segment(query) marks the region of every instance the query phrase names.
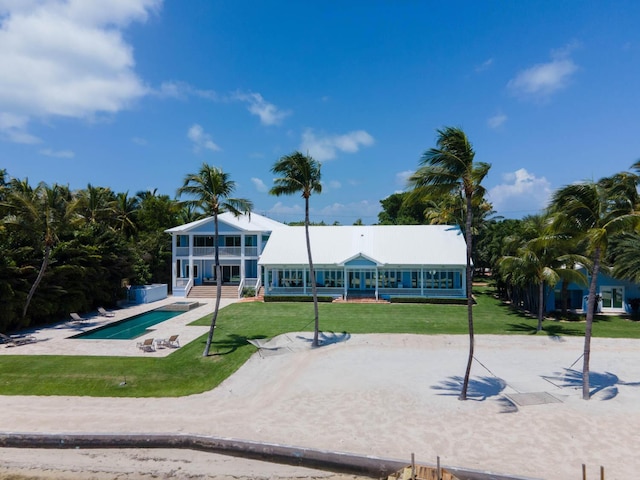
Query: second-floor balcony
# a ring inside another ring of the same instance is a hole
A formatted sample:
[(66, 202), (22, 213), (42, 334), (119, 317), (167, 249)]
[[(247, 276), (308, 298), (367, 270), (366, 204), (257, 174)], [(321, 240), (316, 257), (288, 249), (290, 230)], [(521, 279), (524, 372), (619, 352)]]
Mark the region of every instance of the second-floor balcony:
[[(238, 247), (240, 246), (219, 246), (219, 253), (220, 257), (241, 257), (243, 249), (244, 247), (244, 256), (252, 256), (254, 257), (258, 255), (258, 247), (252, 246)], [(204, 247), (193, 247), (193, 257), (206, 257), (208, 256), (213, 257), (215, 254), (215, 248), (212, 246), (208, 246)], [(176, 247), (176, 256), (189, 256), (189, 247)]]

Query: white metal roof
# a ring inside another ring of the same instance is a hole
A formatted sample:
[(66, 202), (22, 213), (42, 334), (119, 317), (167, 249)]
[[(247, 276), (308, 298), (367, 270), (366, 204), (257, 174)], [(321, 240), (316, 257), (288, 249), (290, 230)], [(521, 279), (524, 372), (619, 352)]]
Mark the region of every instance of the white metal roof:
[[(250, 215), (242, 215), (235, 217), (232, 213), (226, 212), (218, 215), (218, 222), (226, 224), (238, 229), (251, 232), (270, 232), (277, 228), (286, 227), (288, 226), (264, 216), (254, 213)], [(165, 230), (168, 233), (187, 233), (211, 222), (211, 232), (213, 232), (213, 217), (208, 217), (192, 222)]]
[[(333, 265), (340, 266), (352, 260), (362, 259), (373, 262), (380, 266), (425, 265), (453, 265), (462, 266), (466, 265), (466, 243), (459, 227), (443, 225), (401, 225), (398, 226), (310, 226), (310, 240), (314, 265)], [(274, 229), (258, 262), (262, 265), (306, 265), (308, 261), (304, 226), (281, 229)]]

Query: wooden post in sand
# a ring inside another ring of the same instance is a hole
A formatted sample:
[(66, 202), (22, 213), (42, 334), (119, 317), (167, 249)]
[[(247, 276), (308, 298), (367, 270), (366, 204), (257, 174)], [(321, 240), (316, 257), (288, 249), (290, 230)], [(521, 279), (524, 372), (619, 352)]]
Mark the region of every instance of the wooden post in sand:
[(600, 466), (600, 480), (605, 480), (604, 466)]
[(586, 480), (586, 466), (583, 462), (582, 467), (582, 476), (583, 480)]

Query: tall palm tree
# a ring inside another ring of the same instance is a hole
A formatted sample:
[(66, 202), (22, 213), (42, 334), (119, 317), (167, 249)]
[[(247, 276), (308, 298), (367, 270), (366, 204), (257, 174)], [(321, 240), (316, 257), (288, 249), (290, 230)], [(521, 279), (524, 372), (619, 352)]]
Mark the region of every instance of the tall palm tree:
[(616, 234), (633, 229), (637, 224), (640, 217), (633, 209), (637, 204), (636, 178), (630, 174), (624, 173), (595, 182), (591, 181), (566, 186), (555, 192), (552, 198), (551, 210), (554, 215), (555, 228), (562, 231), (571, 231), (581, 239), (587, 253), (591, 256), (590, 281), (587, 305), (583, 362), (583, 399), (588, 400), (590, 396), (589, 369), (592, 329), (595, 307), (598, 276), (609, 243)]
[(229, 175), (219, 168), (203, 163), (198, 173), (187, 174), (184, 179), (183, 186), (178, 189), (178, 196), (187, 195), (195, 197), (191, 200), (184, 201), (184, 205), (202, 209), (208, 215), (212, 216), (214, 220), (214, 246), (216, 281), (216, 300), (206, 344), (203, 354), (204, 358), (209, 355), (218, 315), (222, 288), (222, 276), (219, 258), (219, 237), (218, 214), (228, 211), (237, 217), (243, 214), (249, 214), (253, 208), (252, 202), (246, 199), (231, 197), (235, 189), (236, 183), (231, 180)]
[(439, 194), (446, 195), (453, 194), (461, 196), (465, 201), (466, 207), (464, 227), (460, 225), (464, 230), (467, 247), (466, 258), (466, 283), (469, 338), (469, 356), (462, 389), (460, 396), (460, 400), (466, 400), (469, 380), (474, 352), (474, 340), (472, 282), (472, 235), (474, 195), (483, 195), (484, 191), (481, 183), (490, 170), (490, 164), (482, 162), (474, 162), (475, 153), (466, 135), (462, 129), (453, 127), (447, 127), (438, 131), (437, 147), (428, 150), (422, 156), (418, 170), (410, 177), (409, 184), (417, 195), (431, 196)]
[(276, 196), (300, 193), (305, 201), (305, 227), (306, 241), (315, 317), (313, 346), (317, 347), (319, 343), (319, 318), (316, 277), (313, 264), (309, 230), (309, 199), (314, 192), (320, 194), (322, 190), (321, 179), (321, 164), (310, 156), (297, 152), (281, 157), (274, 165), (271, 170), (273, 174), (280, 175), (274, 181), (274, 185), (269, 193)]
[(28, 185), (28, 180), (11, 183), (17, 188), (10, 190), (8, 197), (8, 203), (10, 207), (10, 213), (4, 221), (18, 229), (38, 238), (42, 248), (42, 259), (40, 268), (28, 294), (22, 312), (23, 319), (25, 318), (32, 299), (48, 267), (52, 250), (59, 240), (59, 235), (63, 229), (70, 226), (74, 212), (75, 202), (68, 187), (55, 184), (50, 187), (43, 182), (33, 189)]

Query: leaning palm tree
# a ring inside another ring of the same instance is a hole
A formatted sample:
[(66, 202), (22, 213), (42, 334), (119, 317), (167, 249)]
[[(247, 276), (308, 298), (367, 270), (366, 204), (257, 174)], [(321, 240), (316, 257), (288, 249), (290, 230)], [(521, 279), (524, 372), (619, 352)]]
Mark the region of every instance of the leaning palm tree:
[(318, 308), (317, 287), (311, 249), (309, 230), (309, 199), (312, 193), (321, 193), (322, 189), (321, 180), (321, 164), (308, 155), (304, 155), (298, 151), (291, 154), (281, 157), (274, 165), (271, 170), (274, 174), (281, 176), (274, 179), (274, 187), (270, 190), (270, 194), (278, 196), (299, 193), (305, 200), (305, 228), (310, 277), (314, 307), (315, 320), (313, 346), (317, 347), (319, 343), (318, 339), (319, 333), (319, 315)]
[(50, 187), (44, 183), (40, 183), (37, 187), (32, 189), (26, 179), (22, 181), (16, 181), (12, 183), (13, 188), (8, 192), (7, 201), (10, 214), (3, 221), (33, 238), (39, 238), (42, 250), (42, 261), (36, 277), (27, 296), (21, 317), (25, 319), (32, 299), (48, 268), (52, 251), (59, 240), (59, 235), (62, 230), (69, 227), (73, 219), (76, 202), (67, 187), (56, 184)]
[(490, 169), (490, 164), (482, 162), (474, 162), (475, 153), (466, 135), (462, 129), (453, 127), (447, 127), (438, 131), (437, 148), (433, 148), (425, 152), (420, 161), (420, 168), (409, 178), (409, 184), (413, 189), (412, 195), (430, 197), (440, 194), (444, 195), (455, 194), (464, 199), (465, 203), (464, 227), (460, 225), (464, 230), (467, 249), (466, 256), (466, 286), (469, 336), (470, 340), (468, 361), (460, 397), (461, 400), (466, 400), (469, 380), (474, 352), (474, 341), (472, 283), (472, 234), (474, 196), (484, 194), (484, 188), (480, 185)]
[(204, 358), (209, 355), (219, 310), (222, 287), (222, 276), (219, 258), (219, 241), (218, 214), (228, 211), (237, 217), (243, 214), (249, 214), (253, 208), (252, 201), (245, 199), (231, 197), (235, 189), (235, 182), (230, 179), (229, 175), (219, 168), (203, 163), (198, 173), (186, 175), (182, 186), (178, 190), (178, 196), (189, 195), (195, 198), (183, 202), (184, 205), (201, 209), (208, 215), (212, 216), (214, 220), (214, 246), (216, 281), (216, 300), (206, 344), (203, 354)]
[(631, 174), (625, 173), (602, 179), (598, 182), (589, 181), (564, 187), (554, 193), (550, 208), (554, 216), (555, 228), (560, 231), (572, 231), (583, 243), (586, 251), (591, 257), (589, 290), (587, 303), (583, 365), (583, 399), (588, 400), (590, 396), (589, 369), (593, 317), (596, 305), (596, 289), (602, 260), (605, 256), (608, 244), (616, 234), (633, 229), (638, 223), (640, 216), (634, 209), (638, 202), (638, 194), (636, 189), (637, 177)]

